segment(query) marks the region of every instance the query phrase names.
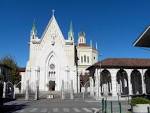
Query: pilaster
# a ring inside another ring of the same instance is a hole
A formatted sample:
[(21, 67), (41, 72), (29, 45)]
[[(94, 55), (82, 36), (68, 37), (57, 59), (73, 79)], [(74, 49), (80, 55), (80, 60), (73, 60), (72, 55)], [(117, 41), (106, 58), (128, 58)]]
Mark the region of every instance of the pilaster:
[(100, 97), (101, 96), (101, 92), (100, 83), (100, 77), (101, 69), (98, 69), (98, 96)]
[(118, 71), (118, 69), (111, 69), (109, 70), (111, 74), (112, 86), (112, 96), (117, 96), (117, 84), (116, 75)]
[(128, 79), (128, 85), (129, 95), (132, 95), (133, 94), (131, 81), (131, 74), (133, 70), (134, 69), (125, 69), (126, 73), (127, 71)]
[(90, 95), (93, 96), (94, 96), (94, 84), (93, 79), (94, 78), (90, 77)]
[(95, 79), (95, 85), (96, 97), (99, 97), (98, 89), (99, 91), (98, 86), (98, 69), (95, 69), (95, 75), (94, 73)]
[(141, 74), (142, 86), (142, 90), (143, 94), (146, 94), (146, 88), (144, 80), (144, 75), (146, 71), (146, 68), (145, 70), (143, 69), (140, 70)]

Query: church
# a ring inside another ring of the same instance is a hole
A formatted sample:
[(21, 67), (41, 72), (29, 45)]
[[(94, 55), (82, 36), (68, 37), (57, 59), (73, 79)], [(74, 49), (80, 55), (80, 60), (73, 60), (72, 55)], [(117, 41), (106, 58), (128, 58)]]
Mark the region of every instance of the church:
[(89, 46), (86, 42), (86, 37), (84, 32), (82, 32), (78, 33), (78, 41), (76, 45), (72, 23), (70, 23), (70, 26), (67, 39), (65, 38), (59, 26), (55, 17), (54, 12), (53, 12), (52, 16), (41, 37), (39, 38), (37, 35), (37, 31), (35, 26), (33, 23), (32, 29), (30, 34), (29, 49), (29, 57), (27, 63), (26, 68), (24, 73), (22, 73), (21, 84), (22, 92), (26, 91), (26, 86), (28, 83), (30, 91), (34, 92), (36, 88), (36, 85), (38, 85), (40, 91), (61, 91), (63, 87), (63, 89), (67, 91), (71, 89), (72, 87), (74, 92), (79, 92), (80, 86), (80, 75), (86, 73), (86, 68), (94, 64), (98, 61), (98, 57), (97, 44), (96, 47), (92, 47), (92, 42)]

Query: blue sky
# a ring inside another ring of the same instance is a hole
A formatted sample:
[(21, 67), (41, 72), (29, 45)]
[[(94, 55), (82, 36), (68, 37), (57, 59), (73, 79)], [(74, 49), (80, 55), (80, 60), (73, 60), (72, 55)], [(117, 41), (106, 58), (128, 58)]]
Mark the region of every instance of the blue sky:
[(40, 38), (52, 14), (52, 9), (55, 9), (55, 15), (59, 25), (62, 31), (64, 36), (67, 37), (67, 34), (69, 27), (70, 20), (71, 22), (72, 20), (75, 34), (75, 40), (77, 41), (78, 32), (83, 31), (85, 32), (88, 43), (92, 40), (93, 44), (98, 43), (98, 48), (102, 55), (99, 59), (111, 58), (109, 57), (134, 58), (150, 58), (150, 51), (145, 50), (140, 48), (133, 47), (132, 45), (135, 40), (145, 29), (150, 23), (150, 0), (53, 0), (0, 0), (0, 38), (1, 42), (0, 47), (0, 57), (7, 55), (13, 56), (16, 60), (19, 66), (24, 67), (28, 59), (29, 50), (28, 45), (31, 27), (34, 19), (35, 19), (38, 33), (38, 35)]

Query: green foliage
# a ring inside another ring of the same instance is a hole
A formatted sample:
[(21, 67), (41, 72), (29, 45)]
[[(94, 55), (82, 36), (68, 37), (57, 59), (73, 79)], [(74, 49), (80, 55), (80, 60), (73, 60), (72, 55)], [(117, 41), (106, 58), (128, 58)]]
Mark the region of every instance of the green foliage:
[(10, 69), (10, 80), (13, 84), (17, 84), (21, 79), (21, 76), (19, 74), (18, 67), (16, 61), (10, 56), (6, 56), (0, 59), (0, 63), (5, 65), (9, 67)]
[(150, 104), (150, 100), (149, 100), (145, 98), (139, 97), (135, 97), (137, 98), (133, 98), (131, 101), (131, 105), (135, 106), (137, 104)]

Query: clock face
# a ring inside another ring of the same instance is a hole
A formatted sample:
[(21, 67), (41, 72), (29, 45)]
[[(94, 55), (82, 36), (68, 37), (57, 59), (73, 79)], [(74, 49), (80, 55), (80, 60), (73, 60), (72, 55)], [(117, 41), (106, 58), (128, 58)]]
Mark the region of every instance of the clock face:
[(54, 70), (55, 69), (55, 65), (54, 64), (50, 64), (50, 69)]

